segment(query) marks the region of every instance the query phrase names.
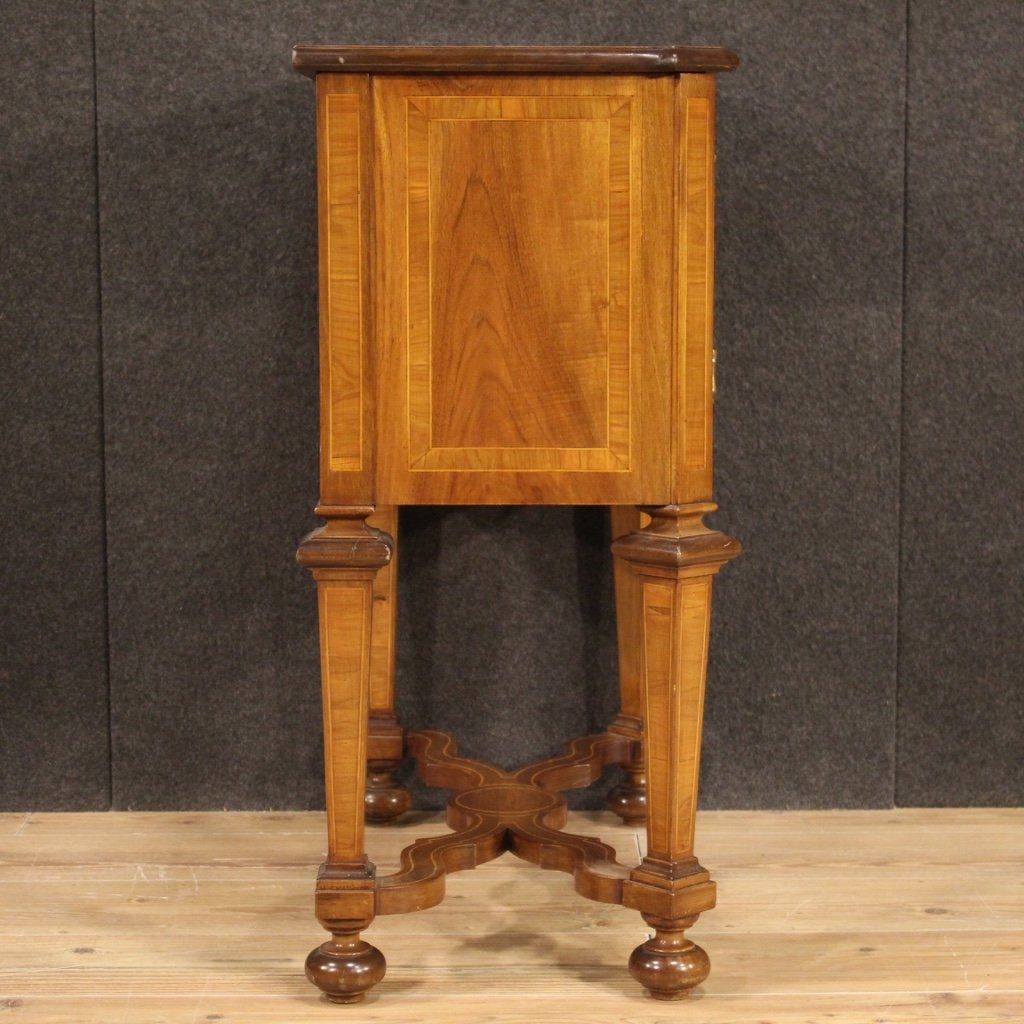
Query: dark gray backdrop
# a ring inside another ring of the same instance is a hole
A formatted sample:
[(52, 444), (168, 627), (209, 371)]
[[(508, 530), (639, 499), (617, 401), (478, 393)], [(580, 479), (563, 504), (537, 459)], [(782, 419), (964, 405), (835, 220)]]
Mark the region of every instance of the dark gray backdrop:
[[(1024, 6), (1017, 0), (799, 0), (659, 2), (222, 2), (7, 0), (0, 18), (3, 388), (0, 805), (11, 809), (315, 807), (322, 801), (313, 587), (291, 560), (315, 501), (316, 363), (313, 87), (288, 69), (293, 42), (709, 42), (738, 49), (744, 65), (720, 81), (717, 463), (720, 525), (745, 541), (746, 554), (719, 578), (707, 712), (703, 796), (705, 806), (764, 807), (1019, 803), (1024, 793), (1021, 620), (1024, 471), (1021, 181)], [(413, 509), (404, 519), (400, 683), (406, 724), (455, 729), (469, 753), (501, 752), (507, 765), (553, 752), (565, 736), (602, 726), (614, 709), (614, 646), (605, 513), (598, 509)]]

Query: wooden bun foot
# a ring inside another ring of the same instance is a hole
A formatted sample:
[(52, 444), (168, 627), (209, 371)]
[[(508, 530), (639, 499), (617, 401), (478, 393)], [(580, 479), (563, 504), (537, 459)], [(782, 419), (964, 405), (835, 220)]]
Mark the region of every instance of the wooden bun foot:
[(684, 937), (683, 931), (695, 922), (696, 917), (683, 918), (676, 921), (668, 921), (644, 915), (644, 919), (656, 929), (655, 936), (635, 949), (630, 957), (629, 968), (631, 975), (650, 992), (652, 997), (663, 1000), (683, 999), (694, 988), (706, 979), (710, 972), (710, 959), (703, 949)]
[(640, 825), (645, 823), (647, 818), (647, 800), (644, 767), (640, 765), (625, 765), (627, 777), (608, 794), (607, 807), (620, 817), (625, 825)]
[(412, 798), (408, 790), (395, 779), (392, 770), (378, 770), (371, 764), (368, 771), (366, 785), (364, 807), (365, 821), (377, 824), (385, 824), (394, 822), (412, 807)]
[(366, 992), (380, 981), (385, 975), (386, 963), (384, 956), (377, 948), (359, 939), (358, 936), (339, 936), (313, 950), (307, 958), (305, 968), (307, 978), (322, 991), (328, 1000), (339, 1003), (354, 1003), (362, 1000)]

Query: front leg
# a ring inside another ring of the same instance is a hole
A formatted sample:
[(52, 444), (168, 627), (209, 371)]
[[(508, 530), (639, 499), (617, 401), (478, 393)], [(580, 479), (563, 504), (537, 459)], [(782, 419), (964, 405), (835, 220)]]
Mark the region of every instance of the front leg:
[(306, 974), (333, 1002), (356, 1002), (384, 976), (385, 962), (381, 952), (360, 939), (360, 933), (373, 921), (376, 910), (375, 870), (365, 854), (364, 798), (370, 691), (370, 663), (374, 577), (391, 559), (392, 538), (367, 526), (365, 520), (374, 511), (372, 506), (331, 507), (328, 524), (304, 538), (296, 555), (299, 562), (311, 570), (317, 585), (320, 631), (328, 840), (328, 857), (321, 869), (316, 884), (316, 915), (333, 937), (308, 955)]
[(713, 575), (741, 550), (738, 542), (703, 525), (702, 516), (716, 507), (709, 503), (648, 509), (652, 523), (614, 542), (614, 553), (629, 564), (641, 584), (641, 673), (648, 808), (646, 856), (624, 885), (623, 903), (640, 911), (657, 934), (637, 949), (630, 960), (630, 973), (658, 999), (680, 999), (707, 977), (710, 967), (706, 952), (682, 936), (701, 912), (715, 906), (715, 885), (694, 855), (694, 832)]

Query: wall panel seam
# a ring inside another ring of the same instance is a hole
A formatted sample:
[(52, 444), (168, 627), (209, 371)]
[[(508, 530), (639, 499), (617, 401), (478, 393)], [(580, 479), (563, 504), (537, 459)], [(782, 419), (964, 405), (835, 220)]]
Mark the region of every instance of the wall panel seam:
[(96, 241), (95, 246), (97, 315), (97, 359), (100, 463), (99, 472), (99, 511), (101, 519), (101, 571), (103, 602), (102, 616), (103, 626), (103, 663), (106, 687), (107, 707), (107, 810), (113, 807), (113, 720), (111, 673), (110, 610), (107, 475), (107, 445), (104, 339), (101, 201), (97, 23), (96, 1), (91, 1), (93, 120), (94, 167), (93, 172)]
[(905, 445), (906, 441), (906, 357), (908, 290), (908, 246), (910, 101), (911, 21), (911, 0), (905, 0), (904, 13), (903, 120), (902, 154), (903, 158), (900, 331), (897, 453), (897, 494), (895, 672), (893, 702), (892, 806), (899, 806), (900, 736), (900, 686), (903, 663), (903, 626), (904, 592), (903, 587), (906, 475)]

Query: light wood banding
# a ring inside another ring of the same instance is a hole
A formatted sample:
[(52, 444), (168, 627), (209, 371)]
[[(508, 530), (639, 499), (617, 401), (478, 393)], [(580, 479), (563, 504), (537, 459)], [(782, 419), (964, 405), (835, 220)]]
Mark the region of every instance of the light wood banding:
[(679, 359), (677, 365), (675, 420), (678, 426), (677, 502), (710, 501), (712, 480), (713, 322), (714, 196), (714, 79), (692, 75), (681, 78), (680, 93), (679, 219), (677, 321)]
[(370, 275), (370, 248), (372, 208), (372, 157), (369, 76), (346, 76), (323, 76), (317, 81), (320, 302), (321, 428), (321, 504), (345, 505), (373, 500), (373, 399), (369, 360), (369, 343), (372, 331)]

